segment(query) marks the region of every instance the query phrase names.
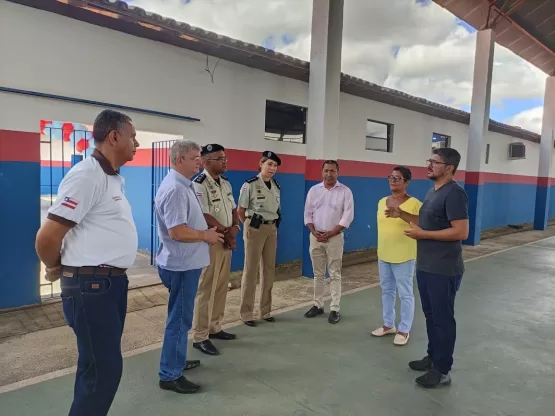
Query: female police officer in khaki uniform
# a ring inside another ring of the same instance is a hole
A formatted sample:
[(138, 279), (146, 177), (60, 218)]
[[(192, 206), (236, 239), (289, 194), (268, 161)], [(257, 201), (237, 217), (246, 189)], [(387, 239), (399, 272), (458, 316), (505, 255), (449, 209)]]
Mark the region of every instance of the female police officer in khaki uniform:
[(238, 213), (241, 220), (244, 224), (244, 230), (243, 234), (245, 250), (241, 292), (240, 316), (245, 324), (252, 327), (256, 326), (253, 314), (258, 269), (261, 265), (260, 276), (261, 287), (260, 306), (260, 314), (262, 318), (272, 323), (274, 319), (271, 315), (272, 291), (275, 274), (275, 265), (277, 242), (277, 228), (280, 218), (280, 187), (273, 177), (281, 163), (280, 158), (274, 153), (270, 151), (264, 151), (259, 166), (259, 174), (247, 180), (241, 188), (238, 203)]

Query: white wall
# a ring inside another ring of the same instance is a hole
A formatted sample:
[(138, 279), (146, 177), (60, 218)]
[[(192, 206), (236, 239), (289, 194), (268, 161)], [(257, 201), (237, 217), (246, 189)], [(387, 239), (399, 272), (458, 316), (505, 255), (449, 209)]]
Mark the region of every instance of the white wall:
[[(15, 88), (125, 105), (200, 118), (202, 122), (189, 122), (129, 112), (138, 130), (182, 135), (200, 142), (217, 141), (230, 148), (261, 151), (270, 150), (285, 154), (305, 155), (306, 145), (273, 142), (264, 139), (265, 100), (269, 99), (304, 106), (308, 106), (308, 84), (221, 60), (215, 72), (214, 84), (205, 70), (206, 59), (204, 55), (99, 27), (61, 16), (6, 2), (0, 2), (0, 86)], [(461, 170), (465, 167), (468, 126), (349, 95), (342, 93), (340, 101), (340, 159), (346, 159), (422, 166), (430, 154), (432, 132), (451, 135), (451, 143), (462, 155)], [(39, 119), (59, 120), (90, 124), (99, 111), (99, 107), (0, 93), (0, 128), (27, 131), (39, 131)], [(491, 144), (489, 164), (483, 167), (484, 171), (537, 176), (539, 144), (527, 142), (527, 160), (508, 161), (508, 143), (519, 139), (490, 132), (486, 142)], [(394, 153), (364, 150), (366, 121), (369, 118), (394, 124)], [(218, 59), (210, 57), (209, 62), (211, 69)]]

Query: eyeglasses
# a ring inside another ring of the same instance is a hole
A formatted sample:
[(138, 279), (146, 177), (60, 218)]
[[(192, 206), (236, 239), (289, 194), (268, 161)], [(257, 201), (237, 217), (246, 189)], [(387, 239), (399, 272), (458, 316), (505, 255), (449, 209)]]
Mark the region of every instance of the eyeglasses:
[(223, 156), (216, 158), (210, 158), (205, 160), (211, 160), (219, 162), (225, 162), (229, 159), (226, 158), (228, 157)]
[(395, 182), (404, 181), (404, 178), (399, 176), (390, 175), (387, 177), (390, 181)]
[(436, 165), (448, 165), (447, 163), (430, 159), (428, 159), (427, 161), (426, 159), (426, 164), (429, 165), (431, 165), (430, 164), (435, 166)]
[(196, 157), (192, 158), (185, 156), (181, 156), (177, 158), (180, 159), (182, 159), (184, 161), (188, 160), (193, 161), (197, 163), (201, 161), (201, 159), (200, 157)]

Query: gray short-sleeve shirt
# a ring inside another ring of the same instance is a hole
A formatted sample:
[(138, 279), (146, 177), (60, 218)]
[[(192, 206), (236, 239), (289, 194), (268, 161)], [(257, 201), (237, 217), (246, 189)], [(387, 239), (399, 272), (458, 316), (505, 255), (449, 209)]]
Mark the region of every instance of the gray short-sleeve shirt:
[(158, 225), (158, 232), (160, 243), (156, 258), (157, 264), (164, 269), (172, 271), (187, 271), (206, 267), (210, 264), (209, 245), (205, 242), (186, 242), (176, 241), (171, 238), (168, 230), (182, 224), (197, 231), (206, 231), (208, 227), (199, 201), (192, 182), (177, 172), (172, 168), (161, 183), (155, 198), (155, 208)]
[[(430, 189), (427, 194), (419, 213), (419, 225), (423, 230), (432, 231), (439, 231), (451, 227), (450, 221), (468, 219), (468, 200), (466, 192), (457, 182), (453, 181), (436, 190), (434, 188)], [(455, 276), (464, 274), (464, 265), (462, 255), (462, 241), (417, 240), (417, 269), (429, 273), (447, 276)]]

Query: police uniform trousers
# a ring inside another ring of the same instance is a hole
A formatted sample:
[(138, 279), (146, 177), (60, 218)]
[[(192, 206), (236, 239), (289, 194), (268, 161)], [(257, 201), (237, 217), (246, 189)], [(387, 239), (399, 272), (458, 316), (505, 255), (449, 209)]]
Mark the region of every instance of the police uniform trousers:
[(261, 318), (268, 318), (271, 316), (272, 294), (272, 290), (275, 277), (275, 269), (277, 242), (277, 228), (275, 224), (261, 224), (259, 229), (250, 228), (250, 220), (245, 221), (244, 236), (244, 244), (245, 248), (244, 267), (242, 278), (241, 291), (241, 300), (240, 313), (242, 321), (248, 321), (253, 320), (253, 313), (258, 272), (260, 266), (260, 282), (261, 289), (259, 309)]
[(214, 334), (222, 331), (221, 324), (225, 311), (227, 293), (230, 274), (232, 250), (225, 248), (223, 244), (215, 244), (210, 247), (210, 265), (204, 269), (200, 278), (197, 294), (195, 300), (193, 324), (193, 342), (200, 342), (208, 339), (210, 334)]

